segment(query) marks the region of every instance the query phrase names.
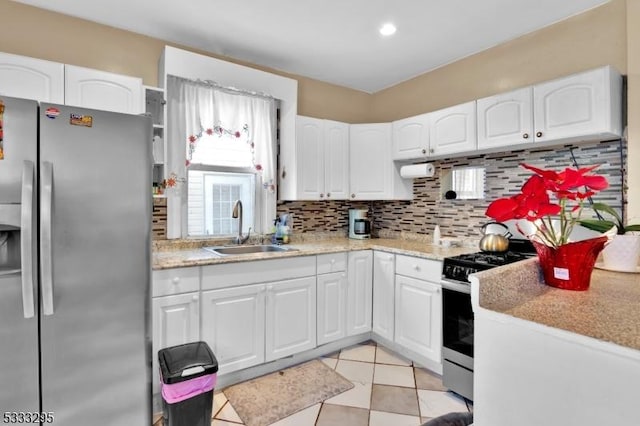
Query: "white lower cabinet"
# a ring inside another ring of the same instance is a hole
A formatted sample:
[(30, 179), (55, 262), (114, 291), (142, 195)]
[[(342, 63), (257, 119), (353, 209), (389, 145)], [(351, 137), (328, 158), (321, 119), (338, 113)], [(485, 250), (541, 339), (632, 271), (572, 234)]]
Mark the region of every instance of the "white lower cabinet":
[(395, 290), (395, 342), (404, 347), (437, 363), (441, 362), (442, 322), (442, 302), (441, 285), (401, 275), (396, 275)]
[[(440, 276), (443, 262), (379, 251), (359, 250), (319, 255), (153, 271), (153, 368), (157, 372), (157, 351), (165, 347), (202, 340), (208, 343), (217, 358), (220, 376), (313, 349), (320, 345), (373, 331), (379, 336), (437, 366), (441, 362), (442, 318)], [(158, 374), (154, 372), (154, 393), (158, 390)]]
[(372, 311), (372, 293), (373, 257), (371, 249), (370, 250), (354, 251), (348, 253), (348, 278), (347, 301), (347, 329), (346, 331), (348, 336), (355, 335), (371, 331)]
[(202, 339), (209, 344), (218, 361), (220, 374), (223, 374), (263, 363), (265, 359), (265, 334), (264, 329), (265, 307), (265, 285), (252, 285), (211, 291), (202, 292)]
[(346, 336), (346, 314), (347, 282), (346, 272), (335, 272), (317, 276), (317, 342), (319, 345), (331, 342), (337, 340)]
[(266, 311), (265, 332), (266, 336), (265, 347), (265, 361), (271, 361), (316, 347), (316, 277), (305, 277), (266, 285)]
[(161, 297), (154, 297), (152, 300), (152, 354), (153, 370), (152, 375), (155, 390), (159, 386), (158, 365), (158, 350), (172, 346), (197, 341), (200, 339), (199, 314), (199, 292), (188, 293)]
[(372, 331), (392, 342), (394, 338), (394, 301), (395, 297), (394, 290), (395, 255), (387, 252), (373, 251), (373, 310)]
[(221, 375), (260, 364), (316, 347), (316, 256), (301, 256), (290, 258), (204, 266), (202, 270), (202, 339), (209, 344), (217, 358)]

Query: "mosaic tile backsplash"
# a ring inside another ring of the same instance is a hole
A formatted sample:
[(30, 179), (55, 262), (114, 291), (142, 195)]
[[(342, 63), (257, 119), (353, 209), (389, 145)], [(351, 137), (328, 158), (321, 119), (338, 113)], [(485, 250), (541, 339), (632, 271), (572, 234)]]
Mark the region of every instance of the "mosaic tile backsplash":
[[(610, 187), (594, 196), (594, 202), (604, 202), (619, 210), (623, 209), (623, 188), (627, 187), (623, 179), (623, 155), (626, 159), (626, 146), (619, 141), (599, 142), (497, 153), (433, 161), (436, 171), (433, 178), (419, 178), (414, 180), (414, 201), (384, 201), (362, 202), (340, 201), (283, 201), (278, 203), (278, 213), (291, 213), (294, 219), (293, 230), (297, 233), (334, 231), (347, 233), (348, 223), (348, 209), (353, 208), (368, 208), (373, 219), (373, 234), (395, 232), (402, 233), (431, 234), (436, 224), (440, 224), (442, 236), (479, 237), (480, 226), (489, 220), (484, 214), (489, 203), (496, 198), (516, 194), (531, 173), (518, 165), (523, 162), (538, 167), (559, 170), (573, 166), (572, 154), (580, 168), (600, 163), (597, 173), (607, 176)], [(485, 200), (443, 200), (440, 195), (440, 177), (455, 166), (481, 166), (486, 168)]]

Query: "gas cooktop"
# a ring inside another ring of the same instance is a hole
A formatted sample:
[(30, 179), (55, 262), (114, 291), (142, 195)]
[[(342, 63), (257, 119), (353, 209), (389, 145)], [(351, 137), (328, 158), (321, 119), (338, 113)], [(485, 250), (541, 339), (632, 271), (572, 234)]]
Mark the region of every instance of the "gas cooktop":
[(524, 251), (516, 251), (512, 250), (502, 253), (477, 252), (477, 253), (464, 254), (457, 256), (445, 258), (443, 264), (443, 277), (447, 279), (462, 282), (469, 282), (468, 275), (480, 271), (490, 269), (494, 267), (501, 266), (526, 259), (536, 255), (534, 251), (529, 250), (529, 246), (524, 246), (516, 245), (516, 248)]

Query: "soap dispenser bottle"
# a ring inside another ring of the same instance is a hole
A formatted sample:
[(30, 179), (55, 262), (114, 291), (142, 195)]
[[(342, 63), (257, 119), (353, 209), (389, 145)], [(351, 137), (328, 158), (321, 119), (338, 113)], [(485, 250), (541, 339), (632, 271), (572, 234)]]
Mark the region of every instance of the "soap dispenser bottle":
[(441, 233), (439, 225), (436, 225), (433, 234), (433, 244), (436, 245), (440, 245), (441, 239)]

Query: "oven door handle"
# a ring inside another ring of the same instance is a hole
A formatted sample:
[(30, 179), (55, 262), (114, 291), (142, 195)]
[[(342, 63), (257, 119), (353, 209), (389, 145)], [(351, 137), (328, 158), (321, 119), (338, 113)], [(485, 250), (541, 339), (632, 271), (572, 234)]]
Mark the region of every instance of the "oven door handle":
[(447, 278), (442, 278), (441, 281), (442, 288), (458, 292), (467, 294), (471, 294), (471, 288), (470, 284), (446, 279)]

